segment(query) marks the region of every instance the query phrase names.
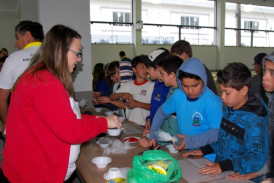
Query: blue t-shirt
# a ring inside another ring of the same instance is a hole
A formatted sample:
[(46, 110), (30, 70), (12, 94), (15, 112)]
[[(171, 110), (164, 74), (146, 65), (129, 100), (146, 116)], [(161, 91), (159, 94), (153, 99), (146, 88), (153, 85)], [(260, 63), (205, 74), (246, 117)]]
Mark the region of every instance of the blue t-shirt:
[(178, 122), (179, 134), (191, 135), (195, 135), (203, 133), (211, 129), (216, 129), (220, 128), (220, 125), (223, 114), (222, 107), (222, 100), (209, 89), (207, 87), (205, 91), (201, 97), (194, 101), (189, 101), (185, 93), (180, 90), (176, 90), (168, 100), (164, 103), (162, 107), (164, 112), (168, 115), (176, 112)]
[(164, 84), (164, 82), (159, 82), (161, 81), (157, 80), (156, 79), (153, 92), (151, 97), (150, 108), (150, 117), (149, 115), (150, 121), (150, 123), (151, 125), (155, 114), (158, 109), (166, 100), (168, 93), (170, 89), (170, 87), (166, 87)]

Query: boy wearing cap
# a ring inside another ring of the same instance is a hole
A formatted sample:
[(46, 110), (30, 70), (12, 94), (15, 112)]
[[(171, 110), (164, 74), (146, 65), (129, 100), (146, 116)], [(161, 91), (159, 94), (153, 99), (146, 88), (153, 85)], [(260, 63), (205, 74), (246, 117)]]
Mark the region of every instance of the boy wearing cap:
[(254, 58), (254, 69), (257, 74), (257, 75), (252, 78), (251, 86), (250, 88), (250, 92), (257, 94), (265, 103), (266, 104), (268, 104), (269, 100), (268, 96), (269, 94), (269, 98), (271, 94), (266, 92), (263, 87), (262, 82), (263, 73), (262, 60), (267, 54), (265, 53), (258, 53)]
[(140, 58), (144, 63), (147, 63), (148, 67), (148, 73), (151, 80), (155, 81), (155, 83), (150, 103), (150, 114), (146, 119), (145, 130), (143, 134), (144, 135), (148, 133), (149, 133), (151, 124), (154, 116), (159, 107), (166, 101), (166, 98), (170, 87), (166, 87), (164, 83), (160, 80), (161, 76), (157, 64), (164, 58), (169, 55), (169, 51), (163, 48), (160, 48), (148, 55), (141, 55)]
[(136, 79), (132, 81), (129, 81), (123, 84), (116, 92), (111, 95), (110, 95), (109, 99), (113, 101), (117, 101), (120, 97), (121, 98), (127, 101), (126, 104), (126, 116), (128, 120), (136, 123), (142, 126), (144, 126), (146, 117), (149, 115), (150, 103), (146, 103), (151, 100), (151, 97), (153, 89), (154, 83), (149, 80), (147, 80), (148, 73), (147, 72), (147, 64), (143, 62), (140, 58), (140, 56), (136, 56), (136, 57), (132, 59), (132, 67), (133, 71), (136, 75)]

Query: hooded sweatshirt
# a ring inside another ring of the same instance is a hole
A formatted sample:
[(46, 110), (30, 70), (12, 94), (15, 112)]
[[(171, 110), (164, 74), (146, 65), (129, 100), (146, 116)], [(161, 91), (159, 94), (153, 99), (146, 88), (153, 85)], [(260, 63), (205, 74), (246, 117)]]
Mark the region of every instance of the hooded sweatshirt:
[(201, 147), (214, 142), (218, 141), (218, 136), (221, 120), (223, 115), (222, 106), (222, 102), (219, 97), (212, 92), (207, 86), (207, 78), (205, 69), (203, 65), (199, 59), (193, 57), (185, 61), (180, 67), (177, 72), (177, 78), (180, 70), (189, 73), (194, 74), (198, 76), (202, 79), (203, 83), (203, 87), (200, 94), (197, 98), (193, 99), (186, 95), (182, 87), (181, 79), (177, 79), (179, 89), (175, 91), (169, 99), (159, 108), (154, 117), (151, 129), (150, 135), (150, 139), (157, 140), (154, 134), (155, 131), (158, 131), (163, 124), (165, 119), (172, 113), (176, 112), (178, 122), (179, 134), (185, 134), (185, 149), (189, 149), (194, 148)]
[[(269, 122), (268, 129), (270, 142), (269, 145), (269, 156), (266, 164), (262, 170), (257, 173), (260, 175), (270, 172), (271, 172), (273, 176), (274, 172), (274, 135), (274, 95), (272, 90), (272, 94), (270, 98), (268, 106), (269, 108)], [(271, 53), (264, 57), (262, 61), (262, 65), (265, 70), (265, 62), (268, 60), (274, 63), (274, 52), (271, 52)]]

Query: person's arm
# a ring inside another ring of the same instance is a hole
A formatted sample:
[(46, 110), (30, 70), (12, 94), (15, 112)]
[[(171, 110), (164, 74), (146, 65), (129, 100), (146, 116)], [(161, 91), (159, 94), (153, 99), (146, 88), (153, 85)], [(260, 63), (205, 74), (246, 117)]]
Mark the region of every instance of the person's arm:
[(101, 117), (96, 118), (92, 117), (83, 119), (77, 119), (74, 113), (71, 108), (68, 94), (61, 83), (62, 82), (57, 81), (47, 82), (47, 86), (42, 84), (37, 87), (34, 92), (32, 101), (35, 110), (38, 114), (41, 119), (45, 124), (59, 139), (69, 144), (75, 144), (82, 143), (89, 140), (94, 137), (100, 133), (106, 132), (108, 127), (107, 118)]
[(157, 141), (158, 141), (154, 133), (155, 132), (159, 130), (163, 125), (165, 120), (168, 119), (169, 115), (164, 112), (162, 106), (160, 106), (155, 114), (150, 131), (149, 139), (153, 139)]
[(209, 129), (209, 130), (205, 132), (198, 135), (185, 135), (185, 149), (190, 149), (204, 146), (208, 144), (210, 144), (217, 141), (218, 140), (219, 130), (220, 129)]
[(3, 124), (2, 131), (2, 135), (4, 136), (5, 127), (7, 114), (8, 110), (8, 98), (10, 93), (10, 89), (4, 89), (0, 88), (0, 120), (1, 120)]
[(141, 108), (146, 110), (150, 110), (150, 103), (146, 103), (140, 102), (136, 100), (132, 99), (128, 100), (126, 104), (129, 109), (138, 108), (136, 107)]
[(129, 93), (114, 93), (109, 96), (109, 100), (114, 101), (116, 101), (120, 98), (124, 98), (122, 99), (128, 100), (129, 98), (133, 98), (133, 96)]

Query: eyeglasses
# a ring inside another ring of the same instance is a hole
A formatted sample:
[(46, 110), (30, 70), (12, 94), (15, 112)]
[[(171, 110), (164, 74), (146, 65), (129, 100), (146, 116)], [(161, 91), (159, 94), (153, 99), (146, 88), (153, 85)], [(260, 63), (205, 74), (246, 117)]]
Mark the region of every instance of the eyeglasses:
[(68, 50), (75, 54), (78, 58), (81, 58), (82, 57), (82, 53), (81, 52), (77, 52), (72, 50), (68, 48)]

